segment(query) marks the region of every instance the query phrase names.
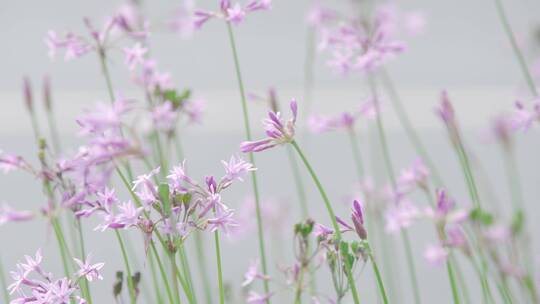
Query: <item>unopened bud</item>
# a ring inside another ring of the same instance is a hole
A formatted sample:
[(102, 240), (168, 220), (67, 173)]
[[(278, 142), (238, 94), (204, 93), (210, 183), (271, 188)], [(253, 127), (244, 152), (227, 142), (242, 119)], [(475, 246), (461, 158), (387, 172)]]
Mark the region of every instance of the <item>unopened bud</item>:
[(33, 102), (31, 86), (30, 81), (28, 77), (25, 77), (23, 80), (23, 90), (24, 100), (27, 108), (30, 113), (33, 113)]

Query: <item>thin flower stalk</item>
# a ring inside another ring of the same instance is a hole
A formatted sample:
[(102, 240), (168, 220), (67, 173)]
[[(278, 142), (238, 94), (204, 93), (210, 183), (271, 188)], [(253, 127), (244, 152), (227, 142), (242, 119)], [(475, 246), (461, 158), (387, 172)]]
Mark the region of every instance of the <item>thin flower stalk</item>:
[(179, 290), (178, 281), (176, 278), (178, 269), (176, 261), (175, 253), (173, 252), (168, 252), (169, 259), (171, 264), (171, 268), (172, 276), (171, 276), (173, 283), (173, 292), (176, 304), (180, 304), (181, 302)]
[(162, 262), (158, 252), (153, 241), (152, 240), (150, 244), (151, 248), (151, 253), (154, 257), (158, 265), (159, 270), (162, 278), (163, 283), (165, 286), (165, 288), (170, 304), (175, 304), (169, 283), (170, 281), (168, 278), (166, 273)]
[(389, 74), (383, 66), (379, 73), (383, 84), (387, 89), (390, 99), (397, 114), (398, 118), (406, 133), (410, 141), (413, 145), (419, 155), (430, 169), (433, 178), (437, 186), (443, 186), (442, 178), (440, 176), (437, 169), (422, 142), (411, 122), (399, 95)]
[[(247, 104), (240, 66), (233, 30), (229, 21), (226, 24), (235, 67), (235, 68), (240, 94), (242, 107), (244, 126), (247, 140), (251, 141), (252, 139)], [(255, 171), (252, 171), (251, 174), (253, 190), (255, 201), (259, 248), (259, 255), (260, 253), (262, 271), (266, 275), (268, 274), (264, 235), (260, 203), (260, 197), (258, 188), (257, 175)], [(249, 162), (256, 166), (254, 154), (249, 152)], [(266, 280), (263, 282), (265, 293), (269, 294), (269, 284)]]
[(124, 243), (119, 231), (115, 229), (115, 235), (119, 244), (121, 251), (125, 269), (126, 269), (127, 275), (128, 284), (130, 301), (131, 304), (135, 304), (136, 302), (136, 294), (132, 277), (132, 274), (128, 256), (125, 248)]
[(503, 4), (501, 0), (493, 0), (497, 11), (498, 17), (504, 29), (506, 35), (512, 48), (519, 65), (524, 78), (526, 81), (531, 94), (535, 97), (539, 97), (538, 91), (533, 78), (530, 72), (524, 56), (519, 46), (505, 11)]
[[(381, 146), (386, 169), (388, 177), (390, 180), (393, 193), (397, 193), (397, 184), (387, 142), (380, 107), (376, 85), (372, 76), (368, 76), (368, 81), (369, 87), (373, 96), (376, 108), (376, 122), (379, 139)], [(407, 262), (409, 274), (411, 281), (412, 289), (416, 304), (421, 303), (420, 293), (412, 249), (408, 233), (405, 229), (401, 229), (401, 236), (403, 241)]]
[(204, 288), (205, 298), (207, 304), (212, 304), (212, 295), (210, 285), (210, 281), (208, 275), (208, 270), (206, 264), (204, 252), (204, 247), (201, 232), (196, 231), (194, 236), (195, 238), (195, 246), (196, 250), (197, 260), (199, 271)]
[(3, 265), (1, 259), (0, 261), (0, 287), (2, 290), (2, 296), (6, 304), (10, 302), (10, 299), (7, 287)]
[(218, 282), (219, 298), (219, 302), (220, 304), (224, 304), (225, 302), (225, 293), (223, 283), (222, 265), (220, 248), (219, 233), (217, 229), (214, 233), (215, 248), (216, 256), (217, 268)]
[(50, 80), (48, 76), (43, 79), (43, 96), (44, 106), (46, 113), (47, 121), (54, 151), (57, 155), (62, 152), (61, 143), (59, 137), (55, 115), (52, 100), (50, 84)]

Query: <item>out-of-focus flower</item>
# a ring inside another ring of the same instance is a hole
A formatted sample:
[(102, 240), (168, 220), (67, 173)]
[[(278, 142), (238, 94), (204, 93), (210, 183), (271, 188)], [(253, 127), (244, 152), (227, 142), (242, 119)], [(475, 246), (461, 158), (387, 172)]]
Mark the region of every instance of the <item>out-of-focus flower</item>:
[(70, 32), (67, 33), (63, 38), (59, 38), (55, 31), (49, 30), (45, 39), (45, 42), (49, 50), (49, 57), (54, 58), (56, 54), (59, 50), (65, 50), (64, 60), (67, 61), (78, 58), (86, 54), (92, 50), (92, 46), (87, 43), (82, 37)]
[(76, 122), (82, 127), (81, 134), (83, 135), (96, 134), (100, 134), (110, 130), (117, 132), (121, 124), (121, 116), (131, 110), (130, 100), (119, 97), (110, 106), (103, 103), (99, 103), (91, 110), (87, 110), (85, 114), (79, 117)]
[(415, 187), (419, 187), (423, 189), (427, 189), (428, 180), (430, 173), (428, 169), (420, 158), (417, 158), (410, 167), (403, 169), (398, 179), (398, 191), (402, 194), (412, 191)]
[(31, 220), (34, 216), (33, 212), (27, 211), (17, 211), (12, 209), (7, 203), (3, 203), (0, 207), (0, 226), (7, 223), (11, 222), (15, 222), (26, 221)]
[(170, 101), (166, 101), (160, 105), (155, 106), (152, 112), (152, 120), (154, 125), (158, 130), (167, 131), (172, 131), (174, 128), (177, 120), (178, 114)]
[(385, 229), (388, 233), (396, 233), (403, 229), (408, 227), (419, 217), (420, 213), (418, 209), (411, 201), (405, 199), (401, 199), (397, 204), (391, 204), (388, 208), (385, 213), (385, 218), (386, 222)]
[(258, 294), (258, 293), (254, 291), (250, 291), (246, 300), (247, 303), (252, 304), (264, 304), (268, 303), (273, 294), (274, 293), (264, 294)]
[(448, 258), (448, 250), (442, 246), (437, 244), (438, 245), (430, 245), (425, 249), (424, 254), (424, 258), (431, 264), (437, 266), (439, 266), (445, 263)]
[(145, 60), (145, 55), (148, 51), (148, 49), (144, 47), (143, 48), (139, 42), (138, 42), (131, 48), (125, 48), (123, 49), (125, 57), (125, 63), (129, 68), (129, 70), (134, 70), (137, 66), (138, 65), (143, 64)]
[(538, 100), (533, 101), (532, 109), (527, 109), (524, 104), (520, 101), (516, 101), (515, 106), (515, 111), (511, 118), (512, 124), (514, 129), (519, 130), (527, 131), (531, 127), (534, 122), (540, 121), (540, 101)]
[(259, 152), (282, 144), (291, 142), (294, 140), (296, 119), (298, 110), (296, 100), (293, 99), (290, 103), (290, 107), (292, 114), (292, 118), (286, 122), (283, 121), (279, 112), (269, 111), (267, 119), (263, 121), (265, 127), (267, 138), (258, 141), (242, 142), (240, 149), (243, 153), (249, 152)]
[(256, 279), (265, 280), (269, 280), (270, 278), (269, 276), (265, 275), (261, 272), (259, 270), (259, 260), (253, 260), (250, 264), (248, 268), (248, 269), (244, 275), (244, 280), (241, 285), (244, 287), (249, 285), (255, 281)]
[(193, 14), (193, 21), (195, 29), (199, 29), (208, 21), (213, 18), (218, 18), (223, 19), (232, 24), (237, 25), (241, 23), (245, 18), (248, 13), (259, 11), (267, 10), (271, 9), (271, 0), (251, 0), (247, 5), (243, 6), (238, 2), (233, 5), (230, 1), (220, 1), (220, 12), (207, 11), (203, 10), (195, 10)]

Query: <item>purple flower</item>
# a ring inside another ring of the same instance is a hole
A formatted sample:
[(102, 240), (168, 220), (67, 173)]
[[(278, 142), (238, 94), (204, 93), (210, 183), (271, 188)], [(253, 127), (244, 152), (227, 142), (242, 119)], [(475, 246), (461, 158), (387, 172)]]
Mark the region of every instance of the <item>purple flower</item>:
[(54, 58), (58, 50), (65, 49), (64, 61), (69, 61), (73, 59), (78, 58), (84, 55), (92, 50), (91, 46), (85, 42), (83, 38), (72, 33), (67, 33), (63, 39), (58, 37), (55, 31), (49, 30), (45, 39), (45, 42), (49, 50), (49, 57)]
[(206, 102), (204, 99), (198, 98), (194, 98), (196, 99), (190, 99), (185, 101), (182, 106), (182, 111), (186, 114), (187, 114), (190, 123), (201, 123), (203, 114), (205, 109), (206, 109)]
[(84, 115), (80, 116), (77, 120), (78, 124), (82, 127), (81, 135), (100, 134), (110, 130), (117, 132), (121, 124), (121, 119), (122, 115), (128, 112), (131, 108), (129, 101), (118, 96), (111, 106), (103, 103), (97, 104), (92, 110), (88, 110)]
[(227, 16), (226, 20), (230, 22), (235, 25), (236, 25), (240, 24), (243, 20), (245, 16), (246, 13), (242, 7), (239, 3), (236, 3), (233, 7), (229, 8), (227, 8)]
[(24, 168), (28, 166), (22, 157), (4, 153), (1, 149), (0, 152), (0, 171), (1, 171), (6, 174), (14, 170)]
[(130, 70), (134, 70), (139, 64), (143, 64), (145, 60), (145, 55), (148, 51), (148, 49), (141, 46), (142, 45), (138, 42), (131, 48), (125, 48), (123, 49), (125, 57), (125, 63), (129, 68)]
[(388, 233), (398, 233), (401, 229), (409, 227), (420, 215), (419, 210), (410, 201), (406, 200), (402, 200), (397, 204), (393, 204), (389, 206), (385, 213), (385, 217), (386, 223), (385, 228)]
[(532, 109), (526, 109), (525, 105), (520, 101), (515, 101), (515, 112), (511, 118), (512, 124), (514, 129), (519, 130), (527, 131), (531, 126), (534, 122), (538, 122), (540, 119), (540, 100), (534, 100), (533, 103)]
[(42, 260), (41, 250), (38, 250), (35, 257), (26, 256), (26, 263), (20, 263), (16, 264), (17, 270), (10, 273), (14, 281), (8, 288), (10, 294), (18, 293), (18, 297), (13, 299), (10, 303), (25, 304), (23, 303), (50, 304), (66, 304), (73, 300), (80, 304), (87, 303), (84, 299), (75, 294), (79, 289), (78, 282), (72, 282), (69, 278), (54, 279), (51, 273), (45, 272), (40, 267)]
[(211, 232), (218, 230), (220, 230), (226, 234), (228, 234), (231, 228), (235, 227), (238, 225), (234, 218), (234, 211), (231, 209), (216, 208), (216, 212), (213, 218), (208, 218), (208, 223)]
[(250, 291), (246, 300), (247, 303), (250, 304), (264, 304), (268, 303), (273, 293), (265, 294), (258, 294), (258, 293), (254, 291)]
[(435, 266), (439, 266), (445, 263), (448, 258), (448, 250), (442, 246), (438, 244), (436, 245), (430, 245), (425, 249), (424, 254), (424, 258), (431, 264)]
[(493, 242), (504, 242), (511, 239), (512, 235), (512, 233), (511, 228), (505, 225), (498, 224), (488, 227), (483, 233), (483, 235), (488, 241)]
[(420, 158), (417, 158), (409, 168), (406, 168), (401, 171), (401, 174), (398, 179), (398, 188), (400, 193), (406, 193), (411, 191), (417, 186), (426, 189), (430, 173), (428, 169)]
[(259, 271), (259, 260), (252, 260), (250, 264), (248, 269), (244, 275), (244, 280), (240, 286), (245, 287), (249, 285), (254, 282), (254, 280), (258, 279), (265, 280), (269, 280), (270, 278), (269, 276), (265, 275)]
[(178, 114), (175, 110), (172, 103), (169, 101), (165, 101), (163, 104), (155, 106), (152, 112), (152, 120), (155, 126), (158, 130), (167, 131), (172, 131), (174, 128), (177, 120)]
[(14, 210), (9, 206), (5, 203), (0, 207), (0, 226), (6, 223), (13, 222), (26, 221), (31, 220), (34, 216), (33, 212), (27, 211), (16, 211)]
[(257, 170), (251, 163), (247, 162), (240, 158), (233, 155), (228, 162), (222, 160), (222, 163), (225, 169), (226, 174), (223, 179), (231, 182), (235, 180), (242, 181), (244, 176), (249, 172)]
[(265, 127), (267, 138), (258, 141), (244, 142), (242, 143), (240, 148), (242, 152), (259, 152), (282, 144), (291, 142), (294, 140), (295, 130), (295, 125), (297, 117), (297, 104), (294, 98), (290, 103), (290, 108), (292, 113), (292, 117), (289, 121), (285, 122), (281, 119), (279, 112), (269, 111), (267, 119), (263, 121)]
[(446, 125), (450, 127), (455, 126), (455, 112), (453, 107), (451, 103), (450, 102), (447, 91), (442, 91), (441, 94), (441, 99), (439, 107), (435, 109), (436, 114), (441, 118)]
[(367, 232), (364, 226), (364, 220), (361, 203), (357, 200), (354, 200), (352, 206), (352, 212), (351, 216), (354, 227), (357, 234), (360, 238), (361, 239), (367, 239)]
[(102, 263), (92, 264), (90, 263), (91, 259), (91, 255), (89, 254), (84, 262), (76, 258), (74, 258), (74, 259), (77, 264), (79, 268), (79, 269), (76, 274), (77, 278), (84, 277), (85, 277), (87, 281), (91, 282), (97, 279), (98, 280), (103, 280), (103, 278), (99, 272), (103, 266), (106, 264)]

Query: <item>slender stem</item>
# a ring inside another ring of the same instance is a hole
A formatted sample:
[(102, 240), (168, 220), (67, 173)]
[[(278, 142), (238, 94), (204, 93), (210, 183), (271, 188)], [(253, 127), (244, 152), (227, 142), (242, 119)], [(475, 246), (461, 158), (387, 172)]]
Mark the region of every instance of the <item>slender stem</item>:
[[(471, 199), (473, 203), (476, 208), (480, 208), (481, 207), (480, 203), (480, 199), (474, 176), (472, 170), (469, 159), (465, 150), (463, 143), (461, 139), (458, 134), (458, 138), (455, 144), (456, 152), (457, 153), (466, 179), (469, 192)], [(456, 134), (458, 131), (456, 129)]]
[(181, 245), (179, 249), (179, 256), (183, 271), (184, 275), (186, 279), (187, 286), (189, 289), (190, 294), (189, 298), (190, 302), (197, 303), (197, 302), (192, 279), (186, 252), (184, 246), (185, 245)]
[(458, 304), (460, 303), (459, 299), (459, 295), (457, 286), (453, 269), (450, 259), (446, 262), (446, 266), (449, 279), (451, 287), (452, 294), (453, 298), (453, 302), (456, 304)]
[(384, 304), (388, 304), (388, 299), (384, 285), (380, 272), (375, 259), (371, 253), (369, 254), (370, 258), (374, 272), (376, 276), (377, 284), (380, 292), (383, 299)]
[(207, 304), (212, 304), (212, 296), (209, 279), (208, 274), (208, 270), (206, 264), (203, 246), (204, 245), (202, 240), (200, 231), (195, 231), (195, 242), (198, 266), (204, 288), (206, 300)]
[(412, 248), (408, 234), (408, 230), (402, 229), (401, 234), (403, 242), (405, 249), (407, 262), (409, 273), (411, 279), (411, 283), (415, 300), (415, 303), (421, 303), (420, 293), (419, 289), (417, 276), (416, 274), (416, 270), (413, 253), (412, 252)]
[(164, 302), (163, 301), (157, 279), (156, 268), (155, 270), (156, 267), (154, 263), (154, 260), (150, 257), (148, 260), (150, 266), (152, 278), (154, 290), (155, 291), (156, 299), (157, 303), (161, 304)]
[(214, 233), (215, 247), (217, 266), (218, 281), (219, 295), (219, 302), (220, 304), (224, 304), (225, 301), (224, 296), (225, 298), (224, 292), (223, 281), (222, 272), (221, 255), (220, 250), (219, 233), (217, 229)]
[(529, 89), (534, 97), (539, 97), (538, 92), (532, 76), (530, 72), (527, 64), (518, 44), (509, 22), (503, 5), (501, 0), (494, 0), (494, 1), (499, 18), (502, 25), (508, 38), (516, 58), (519, 64), (524, 77), (528, 85)]
[(54, 115), (54, 113), (52, 109), (46, 111), (47, 116), (47, 120), (52, 141), (55, 154), (59, 154), (61, 151), (61, 146), (57, 128), (56, 125), (56, 121)]
[(119, 231), (115, 228), (115, 233), (118, 243), (119, 243), (127, 274), (128, 285), (130, 297), (130, 302), (131, 304), (135, 304), (136, 302), (136, 295), (134, 286), (132, 278), (132, 274), (127, 253), (125, 249), (124, 243), (121, 236)]
[(339, 240), (341, 240), (341, 232), (335, 216), (335, 213), (333, 209), (329, 199), (320, 181), (312, 167), (299, 146), (296, 141), (292, 140), (291, 144), (294, 148), (300, 157), (308, 171), (314, 182), (322, 198), (328, 213), (337, 238)]
[(172, 276), (173, 286), (173, 294), (175, 299), (175, 303), (179, 304), (181, 303), (179, 290), (178, 281), (176, 278), (177, 276), (177, 272), (178, 266), (177, 268), (175, 253), (170, 251), (168, 253), (171, 265)]
[(295, 299), (294, 303), (297, 304), (301, 304), (302, 302), (303, 282), (304, 278), (305, 268), (306, 267), (302, 266), (299, 272), (295, 295)]
[(51, 217), (51, 224), (55, 233), (58, 242), (58, 246), (60, 251), (62, 263), (64, 271), (64, 273), (68, 278), (70, 275), (70, 269), (68, 260), (67, 245), (59, 223), (57, 218), (53, 217), (52, 219)]
[(161, 259), (153, 241), (150, 241), (150, 244), (153, 256), (154, 256), (158, 265), (159, 270), (164, 284), (167, 295), (171, 304), (175, 303), (172, 294), (171, 289), (169, 285), (169, 281), (168, 279), (162, 263)]
[(9, 294), (8, 294), (6, 281), (5, 274), (2, 262), (0, 259), (0, 287), (2, 290), (2, 292), (3, 298), (6, 304), (10, 302)]
[(289, 160), (295, 183), (297, 191), (298, 198), (300, 203), (303, 218), (309, 218), (309, 213), (307, 205), (307, 201), (302, 178), (299, 169), (297, 161), (294, 154), (290, 147), (287, 147), (287, 153)]
[[(383, 157), (388, 178), (390, 179), (391, 185), (394, 193), (397, 193), (397, 186), (396, 179), (394, 175), (394, 170), (389, 150), (379, 103), (377, 89), (374, 80), (371, 76), (368, 76), (368, 83), (375, 103), (376, 121), (379, 139), (381, 145)], [(416, 268), (414, 264), (414, 258), (407, 230), (402, 229), (401, 234), (406, 254), (409, 273), (414, 297), (417, 304), (421, 303), (420, 293), (418, 283), (416, 272)]]
[[(292, 140), (291, 143), (294, 148), (297, 152), (311, 176), (323, 200), (328, 213), (331, 219), (332, 224), (335, 232), (335, 236), (338, 243), (341, 241), (341, 232), (336, 219), (335, 214), (332, 207), (329, 199), (320, 181), (315, 172), (302, 151), (296, 141)], [(354, 277), (351, 272), (350, 268), (346, 266), (344, 268), (346, 272), (348, 281), (352, 292), (353, 298), (355, 304), (359, 304), (359, 300), (354, 279)]]
[(429, 168), (432, 176), (436, 184), (439, 186), (443, 185), (442, 179), (432, 160), (415, 130), (399, 96), (391, 78), (387, 71), (382, 67), (380, 74), (383, 84), (385, 85), (399, 120), (409, 139), (424, 162)]
[[(244, 86), (240, 69), (240, 65), (233, 31), (230, 23), (227, 21), (227, 29), (234, 62), (235, 70), (240, 93), (243, 116), (246, 138), (249, 141), (253, 140), (252, 139), (249, 118)], [(261, 265), (263, 274), (268, 275), (263, 226), (260, 203), (256, 171), (252, 171), (251, 173), (253, 192), (255, 199), (255, 206), (257, 223), (259, 246)], [(254, 154), (253, 153), (249, 153), (249, 161), (256, 167)], [(269, 293), (269, 284), (267, 280), (263, 281), (265, 293)]]
[[(81, 260), (85, 262), (86, 256), (86, 252), (85, 248), (84, 241), (82, 226), (80, 219), (76, 219), (77, 226), (76, 230), (77, 229), (79, 236), (79, 241), (81, 253)], [(86, 294), (85, 300), (87, 300), (89, 304), (92, 304), (92, 301), (90, 289), (88, 282), (88, 280), (84, 277), (82, 278), (83, 286), (84, 286), (83, 290)]]
[(104, 76), (107, 88), (111, 103), (113, 103), (115, 98), (114, 97), (114, 93), (110, 74), (107, 63), (106, 62), (106, 57), (105, 52), (103, 49), (99, 49), (101, 50), (98, 50), (99, 59), (103, 75)]
[(469, 304), (471, 303), (470, 296), (468, 290), (467, 284), (464, 277), (457, 260), (451, 252), (450, 255), (450, 259), (455, 273), (458, 281), (460, 285), (460, 290), (462, 291), (462, 295), (465, 303)]

